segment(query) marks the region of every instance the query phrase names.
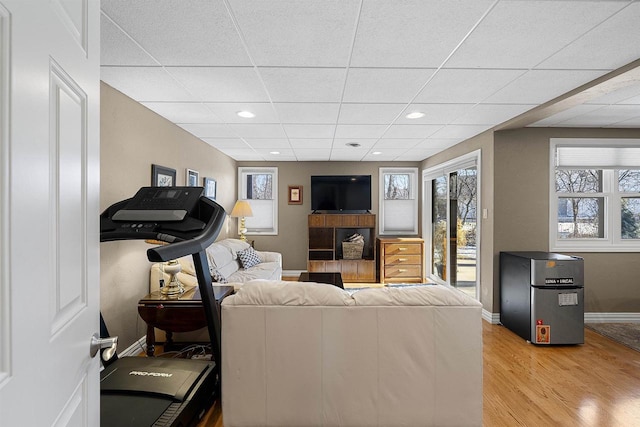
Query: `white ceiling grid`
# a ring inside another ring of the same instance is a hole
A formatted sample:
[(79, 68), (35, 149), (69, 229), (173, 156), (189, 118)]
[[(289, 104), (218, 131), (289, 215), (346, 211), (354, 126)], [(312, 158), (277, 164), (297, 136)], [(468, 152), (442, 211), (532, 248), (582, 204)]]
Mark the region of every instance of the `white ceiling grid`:
[[(627, 0), (407, 0), (400, 2), (384, 0), (102, 0), (102, 80), (236, 160), (303, 161), (395, 161), (423, 159), (519, 115), (640, 58), (640, 2)], [(639, 127), (640, 121), (640, 86), (631, 86), (536, 122), (534, 126), (558, 126)], [(409, 119), (404, 116), (413, 110), (425, 113), (423, 118)], [(255, 118), (240, 118), (237, 111), (253, 111)]]

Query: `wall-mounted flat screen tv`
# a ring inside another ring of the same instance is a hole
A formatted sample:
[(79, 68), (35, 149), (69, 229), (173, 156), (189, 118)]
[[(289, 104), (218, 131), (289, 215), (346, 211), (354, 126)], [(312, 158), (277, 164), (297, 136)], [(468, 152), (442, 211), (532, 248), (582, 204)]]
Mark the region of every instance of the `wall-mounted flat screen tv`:
[(311, 176), (311, 207), (313, 211), (369, 211), (371, 208), (371, 175), (330, 175), (328, 176)]

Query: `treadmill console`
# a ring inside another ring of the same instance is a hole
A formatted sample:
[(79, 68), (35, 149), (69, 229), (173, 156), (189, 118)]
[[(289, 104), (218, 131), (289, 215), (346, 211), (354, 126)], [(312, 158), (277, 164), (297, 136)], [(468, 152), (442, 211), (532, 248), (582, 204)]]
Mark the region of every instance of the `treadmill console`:
[(128, 202), (123, 208), (114, 213), (111, 219), (115, 221), (183, 221), (191, 212), (204, 192), (204, 187), (143, 187)]

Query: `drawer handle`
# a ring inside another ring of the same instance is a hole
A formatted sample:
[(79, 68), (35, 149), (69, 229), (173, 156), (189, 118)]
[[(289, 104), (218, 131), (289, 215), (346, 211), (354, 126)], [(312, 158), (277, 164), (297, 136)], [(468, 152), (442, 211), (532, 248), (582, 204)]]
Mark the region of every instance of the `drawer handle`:
[(408, 270), (404, 269), (398, 269), (398, 271), (402, 273), (402, 272), (406, 272)]
[(401, 251), (405, 251), (409, 248), (403, 247), (399, 247), (398, 250)]
[(399, 258), (398, 261), (400, 262), (404, 262), (408, 260), (404, 258), (403, 258)]

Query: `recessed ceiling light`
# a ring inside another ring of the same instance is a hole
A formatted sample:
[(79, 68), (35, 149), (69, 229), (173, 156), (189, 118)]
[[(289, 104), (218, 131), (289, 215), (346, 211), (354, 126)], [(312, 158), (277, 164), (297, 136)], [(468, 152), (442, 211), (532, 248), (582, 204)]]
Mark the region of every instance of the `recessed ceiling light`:
[(255, 114), (249, 111), (240, 111), (236, 113), (239, 117), (246, 118), (254, 118), (255, 116)]
[(278, 151), (271, 151), (270, 154), (274, 155), (278, 155), (281, 153)]
[(383, 153), (379, 151), (374, 151), (376, 152), (372, 152), (372, 155), (379, 155)]
[(416, 119), (421, 118), (425, 116), (425, 113), (419, 112), (410, 112), (412, 113), (408, 113), (405, 117), (409, 119)]
[(361, 144), (354, 142), (350, 142), (345, 144), (350, 147), (356, 148), (361, 146)]

